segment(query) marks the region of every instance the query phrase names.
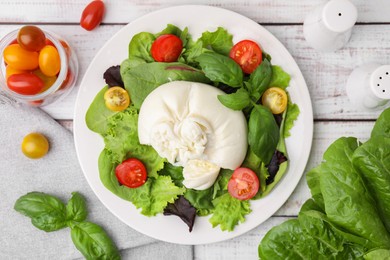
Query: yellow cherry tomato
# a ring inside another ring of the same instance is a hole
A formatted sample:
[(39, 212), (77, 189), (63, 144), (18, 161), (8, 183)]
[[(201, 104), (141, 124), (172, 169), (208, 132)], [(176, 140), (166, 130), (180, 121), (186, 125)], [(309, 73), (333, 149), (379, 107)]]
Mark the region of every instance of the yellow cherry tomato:
[(16, 69), (9, 65), (7, 65), (6, 68), (6, 79), (8, 79), (8, 77), (15, 74), (20, 74), (25, 73), (28, 71)]
[(37, 68), (39, 64), (38, 59), (39, 61), (39, 56), (38, 52), (28, 51), (24, 49), (18, 44), (11, 44), (4, 49), (3, 56), (6, 63), (6, 64), (11, 66), (16, 69), (21, 70), (33, 70)]
[(113, 111), (122, 111), (127, 108), (130, 104), (130, 98), (128, 92), (124, 89), (123, 88), (118, 86), (115, 86), (110, 88), (105, 92), (104, 96), (105, 104), (107, 108)]
[(46, 91), (48, 89), (56, 82), (57, 78), (56, 76), (49, 77), (44, 74), (38, 69), (38, 70), (33, 71), (33, 75), (34, 74), (40, 78), (43, 81), (44, 85), (40, 93)]
[(51, 77), (57, 75), (60, 70), (61, 66), (61, 62), (59, 54), (56, 48), (50, 45), (47, 45), (40, 51), (39, 56), (39, 67), (43, 74), (44, 74), (49, 77)]
[(39, 133), (31, 133), (27, 135), (23, 139), (22, 143), (21, 148), (24, 155), (32, 159), (38, 159), (42, 157), (47, 154), (49, 148), (49, 144), (47, 138), (43, 135)]
[(276, 87), (272, 87), (268, 89), (267, 89), (262, 96), (262, 104), (270, 109), (273, 114), (279, 114), (284, 112), (287, 106), (288, 100), (287, 94), (286, 93), (283, 89)]

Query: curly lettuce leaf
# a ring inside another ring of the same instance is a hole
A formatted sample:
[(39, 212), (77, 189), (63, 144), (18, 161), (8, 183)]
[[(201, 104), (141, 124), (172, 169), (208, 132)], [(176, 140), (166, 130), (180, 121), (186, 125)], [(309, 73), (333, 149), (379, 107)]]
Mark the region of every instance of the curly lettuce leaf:
[(272, 68), (272, 75), (271, 80), (269, 84), (270, 87), (278, 87), (284, 89), (285, 89), (289, 86), (290, 80), (291, 79), (290, 75), (283, 70), (280, 66), (273, 65)]
[(229, 193), (225, 193), (225, 194), (221, 196), (214, 199), (213, 202), (215, 209), (212, 216), (209, 220), (213, 227), (220, 225), (222, 231), (228, 230), (229, 231), (233, 231), (234, 227), (241, 222), (241, 223), (245, 222), (245, 216), (251, 212), (250, 205), (249, 201), (245, 201), (239, 200), (233, 197)]
[(285, 123), (284, 125), (284, 129), (282, 134), (284, 138), (286, 138), (290, 136), (290, 130), (293, 128), (294, 124), (294, 123), (297, 119), (300, 113), (300, 111), (298, 105), (293, 103), (290, 101), (289, 100), (286, 115)]
[(207, 31), (202, 33), (201, 39), (197, 40), (202, 42), (204, 48), (209, 48), (217, 53), (225, 55), (229, 55), (229, 53), (233, 45), (233, 36), (225, 29), (221, 27), (218, 27), (216, 31), (212, 32)]
[(184, 196), (190, 203), (192, 205), (196, 208), (197, 212), (198, 215), (203, 216), (210, 214), (214, 210), (214, 206), (211, 199), (213, 195), (214, 190), (214, 186), (211, 187), (205, 190), (201, 190), (187, 189), (187, 190), (184, 194)]

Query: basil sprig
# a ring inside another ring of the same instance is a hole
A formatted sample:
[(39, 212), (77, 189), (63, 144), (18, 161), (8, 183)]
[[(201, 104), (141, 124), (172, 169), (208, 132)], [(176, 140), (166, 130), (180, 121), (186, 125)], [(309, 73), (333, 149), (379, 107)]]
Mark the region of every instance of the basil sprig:
[(86, 259), (119, 259), (121, 258), (118, 250), (115, 245), (105, 231), (101, 227), (96, 224), (86, 221), (87, 215), (87, 208), (84, 198), (78, 192), (73, 192), (71, 198), (66, 205), (59, 199), (51, 195), (40, 192), (30, 192), (18, 199), (13, 208), (20, 213), (30, 218), (33, 225), (39, 229), (48, 232), (59, 230), (68, 226), (71, 230), (71, 238), (77, 249), (83, 254)]

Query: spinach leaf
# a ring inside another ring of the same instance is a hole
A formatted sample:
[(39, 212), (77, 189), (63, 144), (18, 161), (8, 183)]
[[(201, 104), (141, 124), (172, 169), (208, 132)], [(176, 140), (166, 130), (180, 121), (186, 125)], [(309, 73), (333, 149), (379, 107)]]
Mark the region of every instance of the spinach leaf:
[(381, 136), (390, 138), (390, 108), (387, 108), (381, 113), (375, 124), (371, 133), (371, 137)]
[(150, 50), (153, 43), (156, 37), (152, 34), (147, 32), (142, 32), (133, 36), (129, 44), (128, 51), (128, 55), (129, 59), (136, 58), (138, 58), (146, 61), (147, 62), (154, 62), (154, 60), (151, 54)]
[(267, 165), (270, 161), (273, 155), (279, 141), (280, 134), (279, 129), (271, 112), (266, 108), (260, 105), (255, 105), (251, 112), (248, 124), (248, 141), (249, 145), (255, 154)]
[(170, 215), (175, 215), (179, 217), (187, 224), (189, 228), (189, 232), (191, 232), (194, 224), (194, 222), (196, 215), (196, 208), (192, 206), (188, 200), (183, 196), (182, 195), (177, 199), (176, 199), (174, 203), (169, 203), (165, 209), (164, 210), (163, 214), (167, 216)]
[(129, 91), (132, 102), (136, 108), (140, 108), (143, 101), (155, 88), (165, 83), (178, 80), (199, 82), (204, 83), (209, 83), (210, 81), (202, 72), (194, 68), (179, 62), (167, 63), (154, 62), (150, 63), (141, 64), (127, 71), (122, 76), (126, 89)]
[(364, 259), (367, 260), (386, 260), (390, 259), (390, 249), (382, 249), (378, 248), (380, 249), (375, 249), (371, 251), (364, 255)]
[(108, 125), (108, 119), (117, 113), (119, 112), (117, 112), (109, 110), (105, 105), (104, 96), (105, 91), (109, 88), (106, 86), (100, 91), (98, 93), (91, 104), (87, 111), (85, 119), (87, 127), (92, 131), (97, 132), (95, 133), (103, 134), (107, 131)]
[(251, 103), (250, 95), (249, 94), (244, 88), (239, 88), (236, 93), (222, 95), (218, 95), (218, 100), (225, 106), (231, 109), (236, 110), (241, 110), (250, 105)]
[(232, 87), (239, 87), (243, 85), (243, 74), (242, 70), (238, 64), (230, 58), (226, 56), (217, 53), (211, 52), (205, 52), (197, 57), (196, 61), (197, 60), (205, 74), (211, 81), (215, 82), (219, 82), (223, 83)]
[(285, 89), (289, 86), (290, 78), (291, 78), (289, 74), (284, 71), (280, 66), (273, 65), (272, 68), (272, 75), (271, 80), (269, 84), (270, 87), (278, 87), (284, 89)]
[(71, 220), (75, 221), (80, 222), (85, 220), (87, 216), (87, 209), (86, 204), (84, 198), (78, 193), (73, 191), (71, 199), (68, 202), (66, 206), (66, 218), (68, 221)]
[(365, 143), (355, 150), (352, 160), (354, 165), (361, 175), (368, 189), (373, 196), (376, 202), (378, 210), (382, 220), (385, 225), (388, 232), (390, 233), (390, 193), (389, 189), (390, 185), (390, 154), (389, 150), (390, 144), (390, 136), (389, 138), (379, 135), (375, 135)]
[(31, 218), (32, 224), (36, 227), (47, 232), (55, 231), (66, 227), (67, 223), (66, 224), (65, 206), (62, 201), (55, 197), (41, 192), (30, 192), (23, 196), (18, 199), (15, 204), (14, 207), (15, 210), (24, 215)]
[(250, 75), (249, 82), (248, 80), (249, 86), (250, 86), (249, 91), (255, 102), (257, 101), (268, 87), (271, 80), (272, 74), (272, 70), (270, 62), (266, 59), (256, 68), (256, 70)]
[(232, 42), (233, 37), (227, 30), (221, 27), (218, 27), (216, 31), (212, 32), (207, 31), (202, 33), (202, 37), (198, 40), (203, 43), (203, 47), (205, 48), (209, 48), (216, 52), (217, 53), (228, 56), (231, 49), (233, 45), (233, 40)]
[(121, 259), (120, 254), (118, 250), (106, 232), (99, 226), (93, 223), (89, 222), (81, 222), (74, 226), (71, 230), (71, 236), (72, 240), (76, 247), (83, 255), (87, 259)]

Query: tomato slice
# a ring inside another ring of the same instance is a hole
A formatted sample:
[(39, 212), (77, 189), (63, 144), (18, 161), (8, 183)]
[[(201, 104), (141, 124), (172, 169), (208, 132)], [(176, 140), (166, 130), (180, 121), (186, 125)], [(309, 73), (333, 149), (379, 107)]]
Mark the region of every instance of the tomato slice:
[(166, 34), (158, 37), (153, 43), (151, 49), (151, 54), (155, 61), (160, 62), (176, 62), (179, 57), (182, 51), (183, 47), (183, 46), (182, 42), (180, 38), (174, 35), (170, 34)]
[(243, 40), (234, 45), (231, 50), (229, 56), (240, 65), (244, 73), (250, 74), (251, 73), (261, 64), (262, 60), (262, 52), (258, 44), (250, 40)]
[(254, 197), (257, 193), (260, 187), (259, 180), (256, 174), (251, 169), (242, 167), (236, 169), (230, 179), (228, 183), (228, 191), (232, 197), (236, 198), (240, 200), (248, 200)]
[(262, 104), (270, 109), (273, 114), (278, 114), (283, 113), (286, 109), (288, 101), (288, 98), (286, 93), (283, 89), (276, 87), (271, 87), (264, 92), (262, 96)]
[(145, 167), (143, 163), (137, 159), (133, 158), (130, 158), (124, 161), (116, 167), (115, 172), (117, 178), (120, 184), (124, 185), (130, 188), (136, 188), (143, 185), (146, 181), (147, 176), (147, 172)]
[(130, 98), (128, 92), (124, 89), (123, 88), (118, 86), (115, 86), (110, 88), (105, 92), (104, 96), (105, 104), (107, 108), (113, 111), (122, 111), (127, 108), (130, 104)]
[(104, 14), (105, 8), (103, 1), (99, 0), (94, 0), (86, 6), (82, 13), (81, 20), (80, 18), (80, 23), (81, 27), (89, 31), (93, 30), (96, 27), (101, 23)]

